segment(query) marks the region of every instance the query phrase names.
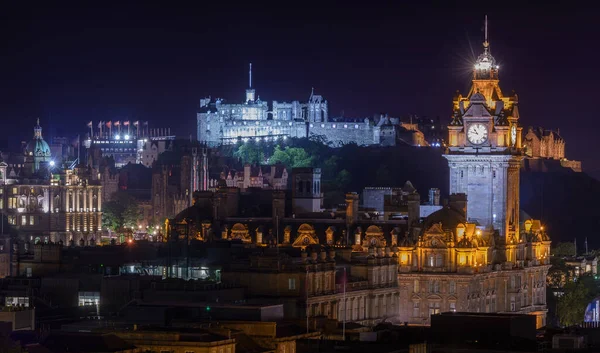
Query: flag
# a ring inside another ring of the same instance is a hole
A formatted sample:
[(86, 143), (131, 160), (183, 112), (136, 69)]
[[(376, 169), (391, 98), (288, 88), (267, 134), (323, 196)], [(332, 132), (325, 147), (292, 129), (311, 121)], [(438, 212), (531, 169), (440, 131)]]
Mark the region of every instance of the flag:
[(106, 126), (109, 128), (111, 128), (112, 124), (112, 122), (110, 121), (106, 123)]
[(101, 128), (104, 123), (105, 122), (101, 121), (98, 123), (98, 128), (101, 129)]
[(139, 125), (139, 121), (137, 121), (133, 122), (134, 127), (135, 126), (138, 126)]
[(120, 126), (120, 121), (116, 121), (115, 123), (114, 121), (114, 126)]
[(129, 126), (130, 125), (130, 121), (124, 121), (123, 124), (125, 126)]
[(92, 121), (90, 121), (87, 125), (87, 127), (91, 128), (92, 126)]

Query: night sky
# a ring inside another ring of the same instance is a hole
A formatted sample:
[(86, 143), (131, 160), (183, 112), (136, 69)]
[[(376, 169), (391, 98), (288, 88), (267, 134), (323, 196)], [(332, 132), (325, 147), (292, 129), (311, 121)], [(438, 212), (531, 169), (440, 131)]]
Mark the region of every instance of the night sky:
[(154, 4), (94, 2), (96, 8), (62, 2), (60, 7), (41, 7), (39, 3), (4, 2), (0, 14), (2, 49), (0, 56), (0, 148), (16, 148), (19, 141), (31, 138), (35, 118), (40, 117), (45, 133), (63, 135), (85, 133), (88, 120), (149, 120), (151, 127), (167, 127), (184, 136), (194, 133), (198, 99), (209, 95), (242, 102), (247, 84), (248, 63), (252, 61), (254, 85), (261, 100), (307, 100), (312, 86), (330, 102), (330, 116), (366, 117), (380, 112), (400, 117), (413, 114), (450, 120), (452, 96), (457, 89), (466, 94), (470, 84), (472, 63), (482, 50), (484, 14), (488, 14), (491, 49), (500, 66), (501, 86), (506, 95), (514, 89), (520, 97), (521, 124), (526, 128), (531, 125), (558, 128), (566, 140), (568, 158), (583, 160), (585, 171), (600, 178), (598, 102), (600, 71), (597, 67), (598, 16), (593, 9), (573, 7), (573, 2), (543, 7), (530, 5), (491, 2), (487, 9), (483, 3), (448, 3), (442, 7), (429, 4), (396, 5), (373, 2), (302, 2), (297, 4), (248, 2), (242, 4), (223, 2), (197, 2), (196, 7), (176, 7), (166, 2)]

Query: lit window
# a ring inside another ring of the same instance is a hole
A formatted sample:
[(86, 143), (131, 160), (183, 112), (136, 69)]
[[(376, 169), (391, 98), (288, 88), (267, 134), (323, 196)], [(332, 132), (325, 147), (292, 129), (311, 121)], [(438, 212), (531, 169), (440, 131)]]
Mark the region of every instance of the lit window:
[(449, 310), (455, 312), (456, 310), (456, 303), (454, 302), (450, 302), (449, 305)]
[(348, 127), (347, 124), (344, 124), (344, 128), (347, 128)]
[(0, 200), (0, 209), (3, 209), (4, 207), (3, 203), (3, 199), (1, 197)]
[(430, 316), (432, 315), (439, 314), (440, 312), (440, 302), (430, 302), (429, 305), (429, 312)]
[(18, 194), (18, 188), (14, 187), (13, 186), (12, 193), (12, 194), (16, 194), (14, 195)]
[(321, 128), (324, 128), (325, 126), (325, 124), (321, 124)]
[(21, 225), (23, 226), (27, 225), (27, 216), (23, 215), (22, 217), (21, 215)]
[(295, 278), (289, 278), (288, 281), (288, 289), (291, 290), (295, 290), (296, 288), (296, 282)]
[(29, 219), (29, 224), (33, 226), (34, 225), (36, 224), (35, 220), (35, 216), (30, 216)]
[(358, 124), (355, 124), (354, 128), (355, 126), (355, 129), (357, 129), (359, 128)]
[(336, 128), (336, 124), (333, 124), (332, 127), (335, 128)]
[(455, 281), (450, 281), (449, 286), (449, 290), (450, 294), (455, 294), (456, 290), (456, 285)]

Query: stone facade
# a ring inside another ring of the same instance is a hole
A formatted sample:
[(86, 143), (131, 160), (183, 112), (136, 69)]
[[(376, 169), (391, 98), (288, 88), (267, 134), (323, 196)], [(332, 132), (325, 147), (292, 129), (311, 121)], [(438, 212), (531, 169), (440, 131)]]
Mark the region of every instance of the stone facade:
[(530, 127), (524, 138), (523, 144), (525, 148), (526, 155), (533, 158), (546, 158), (559, 160), (565, 158), (565, 141), (556, 131), (546, 130), (542, 128), (536, 128)]
[(559, 131), (546, 130), (546, 129), (539, 127), (537, 128), (529, 127), (527, 134), (523, 138), (523, 145), (525, 152), (525, 156), (530, 159), (537, 160), (552, 160), (559, 161), (562, 167), (571, 169), (576, 172), (582, 172), (582, 166), (581, 161), (569, 160), (566, 158), (565, 151), (565, 141), (560, 135)]
[[(0, 182), (0, 209), (7, 218), (9, 224), (18, 230), (21, 240), (27, 242), (60, 242), (67, 244), (72, 241), (78, 245), (87, 245), (98, 240), (101, 233), (102, 219), (102, 187), (98, 180), (94, 178), (94, 173), (89, 173), (84, 169), (67, 170), (62, 174), (53, 174), (51, 180), (37, 179), (4, 178)], [(5, 176), (8, 171), (6, 164), (0, 163), (0, 173)]]
[(22, 244), (26, 243), (51, 242), (67, 244), (87, 245), (99, 240), (101, 234), (103, 191), (97, 170), (81, 166), (70, 169), (56, 165), (42, 136), (42, 129), (38, 123), (34, 128), (34, 139), (27, 145), (20, 163), (0, 161), (0, 210), (12, 227), (18, 231), (19, 239)]
[(278, 190), (283, 190), (287, 188), (288, 180), (288, 173), (286, 168), (282, 165), (260, 166), (253, 166), (246, 164), (242, 172), (231, 170), (226, 173), (222, 173), (221, 179), (225, 180), (227, 187), (236, 187), (243, 191), (250, 187), (255, 188)]

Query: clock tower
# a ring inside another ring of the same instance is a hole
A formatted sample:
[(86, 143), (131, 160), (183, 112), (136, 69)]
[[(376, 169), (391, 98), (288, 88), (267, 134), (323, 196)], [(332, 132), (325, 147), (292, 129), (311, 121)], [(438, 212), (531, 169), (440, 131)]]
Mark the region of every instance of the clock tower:
[(450, 194), (463, 193), (467, 195), (467, 218), (485, 228), (498, 230), (500, 236), (515, 241), (519, 241), (519, 170), (522, 158), (521, 139), (521, 128), (518, 124), (519, 116), (517, 95), (504, 96), (499, 86), (499, 67), (491, 54), (487, 34), (487, 16), (485, 26), (485, 40), (483, 44), (483, 52), (474, 63), (472, 85), (467, 97), (457, 93), (454, 99), (452, 120), (448, 127), (449, 133), (446, 152), (444, 156), (448, 161), (450, 169)]

